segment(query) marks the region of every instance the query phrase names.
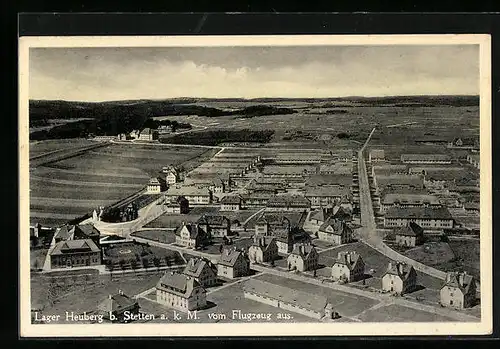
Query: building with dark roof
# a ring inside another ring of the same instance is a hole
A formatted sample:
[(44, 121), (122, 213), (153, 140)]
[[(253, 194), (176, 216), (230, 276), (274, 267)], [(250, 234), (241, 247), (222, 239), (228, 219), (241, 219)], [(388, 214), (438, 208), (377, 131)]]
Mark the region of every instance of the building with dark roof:
[(146, 193), (151, 194), (157, 194), (162, 192), (166, 190), (167, 189), (167, 185), (166, 181), (162, 178), (158, 177), (152, 177), (148, 183)]
[(181, 196), (178, 197), (170, 200), (165, 203), (166, 207), (166, 212), (168, 213), (181, 214), (185, 214), (189, 212), (189, 202), (185, 197)]
[(468, 275), (465, 271), (462, 272), (449, 272), (446, 276), (445, 282), (440, 291), (440, 303), (444, 306), (461, 309), (468, 308), (474, 305), (476, 300), (476, 283), (472, 275)]
[(403, 208), (393, 207), (388, 209), (384, 217), (384, 227), (388, 228), (401, 227), (407, 226), (411, 222), (415, 222), (425, 230), (428, 229), (451, 229), (454, 225), (454, 219), (446, 207), (439, 207), (435, 208), (431, 207), (421, 207)]
[(217, 273), (219, 277), (224, 277), (230, 279), (248, 275), (250, 271), (250, 261), (247, 253), (241, 250), (234, 248), (225, 248), (222, 252), (217, 265)]
[(443, 154), (402, 154), (401, 157), (401, 162), (409, 164), (451, 164), (452, 161), (450, 156)]
[(267, 304), (284, 310), (301, 314), (315, 319), (328, 318), (335, 318), (339, 316), (333, 309), (332, 304), (328, 302), (327, 298), (320, 295), (309, 293), (278, 285), (265, 281), (254, 279), (247, 280), (243, 287), (244, 297), (258, 302)]
[(59, 241), (50, 252), (50, 268), (63, 268), (80, 267), (101, 265), (102, 261), (101, 250), (94, 242), (92, 239), (83, 239)]
[(333, 280), (347, 282), (351, 282), (363, 279), (365, 270), (365, 264), (362, 258), (357, 252), (353, 251), (342, 251), (344, 252), (339, 252), (336, 260), (332, 267), (331, 274)]
[(252, 245), (249, 247), (248, 252), (249, 258), (252, 263), (264, 263), (271, 262), (278, 257), (278, 246), (276, 242), (276, 238), (272, 236), (254, 236)]
[(371, 149), (369, 153), (369, 157), (368, 161), (371, 163), (381, 162), (385, 161), (385, 151), (382, 149)]
[(352, 202), (353, 198), (352, 192), (350, 187), (346, 187), (334, 185), (323, 185), (325, 186), (310, 187), (306, 188), (305, 196), (310, 202), (310, 207), (315, 208), (330, 205), (334, 205), (337, 203), (342, 201), (347, 203)]
[(336, 245), (346, 244), (352, 241), (352, 229), (347, 225), (345, 221), (337, 218), (329, 218), (326, 222), (321, 225), (317, 233), (318, 239), (330, 242)]
[(229, 219), (222, 215), (212, 215), (209, 214), (201, 216), (197, 222), (198, 227), (208, 233), (212, 237), (222, 237), (227, 236), (232, 234), (230, 228), (231, 224)]
[(220, 210), (223, 211), (238, 211), (241, 209), (242, 203), (242, 198), (238, 195), (225, 195), (220, 201), (221, 206)]
[(395, 228), (394, 235), (395, 233), (395, 241), (398, 245), (406, 247), (414, 247), (423, 243), (424, 237), (423, 228), (418, 225), (416, 222), (411, 222), (407, 225), (402, 227)]
[(313, 245), (306, 243), (298, 243), (294, 245), (292, 252), (289, 255), (287, 259), (288, 270), (295, 270), (303, 272), (310, 270), (315, 270), (318, 266), (318, 262), (319, 256), (316, 250)]
[(311, 208), (311, 203), (308, 199), (302, 196), (298, 195), (276, 195), (269, 198), (266, 205), (266, 211), (303, 211)]
[(441, 206), (437, 196), (433, 195), (425, 194), (407, 193), (403, 194), (395, 193), (386, 193), (381, 201), (381, 211), (386, 212), (389, 208), (394, 207), (404, 208), (421, 207), (437, 207)]
[(139, 314), (140, 307), (137, 300), (129, 297), (119, 290), (119, 293), (114, 295), (109, 295), (108, 298), (101, 302), (98, 306), (97, 313), (102, 314), (105, 319), (115, 322), (128, 322), (130, 318), (133, 318), (133, 315)]
[(205, 288), (213, 286), (217, 284), (217, 267), (210, 261), (204, 258), (192, 257), (187, 263), (183, 271), (183, 274), (193, 278), (203, 287)]
[(175, 243), (179, 245), (195, 249), (199, 248), (209, 243), (210, 238), (207, 232), (199, 227), (197, 224), (191, 223), (186, 224), (184, 221), (181, 226), (176, 230), (175, 235)]
[(414, 267), (408, 264), (400, 262), (393, 262), (395, 261), (389, 263), (386, 271), (382, 277), (382, 290), (385, 291), (400, 294), (400, 295), (414, 291), (416, 287), (417, 275)]
[(197, 310), (206, 307), (206, 290), (192, 277), (182, 274), (174, 272), (167, 272), (161, 277), (156, 286), (156, 301), (169, 307), (183, 311), (188, 311)]

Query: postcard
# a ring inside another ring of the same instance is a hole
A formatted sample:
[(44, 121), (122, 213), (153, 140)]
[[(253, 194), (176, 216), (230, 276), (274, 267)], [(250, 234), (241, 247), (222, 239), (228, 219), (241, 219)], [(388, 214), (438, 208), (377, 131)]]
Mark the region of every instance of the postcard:
[(30, 337), (160, 336), (164, 337), (217, 336), (296, 336), (447, 335), (490, 334), (492, 329), (491, 61), (489, 35), (352, 35), (280, 36), (20, 37), (19, 41), (20, 273), (20, 336)]

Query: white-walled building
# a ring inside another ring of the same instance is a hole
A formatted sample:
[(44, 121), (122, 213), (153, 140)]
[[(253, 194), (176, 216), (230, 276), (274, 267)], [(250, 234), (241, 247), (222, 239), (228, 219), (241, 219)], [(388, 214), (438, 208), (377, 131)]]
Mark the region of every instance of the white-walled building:
[(411, 292), (415, 289), (417, 280), (417, 275), (414, 267), (408, 264), (400, 262), (393, 262), (395, 261), (389, 263), (386, 271), (382, 277), (382, 290), (399, 294), (403, 294)]
[(332, 279), (338, 281), (351, 282), (360, 280), (364, 278), (365, 264), (360, 255), (354, 251), (350, 251), (346, 252), (339, 252), (336, 260), (332, 268)]
[(171, 272), (166, 272), (156, 285), (156, 298), (157, 302), (172, 308), (180, 310), (185, 312), (188, 311), (203, 309), (206, 305), (206, 290), (193, 278), (187, 275)]

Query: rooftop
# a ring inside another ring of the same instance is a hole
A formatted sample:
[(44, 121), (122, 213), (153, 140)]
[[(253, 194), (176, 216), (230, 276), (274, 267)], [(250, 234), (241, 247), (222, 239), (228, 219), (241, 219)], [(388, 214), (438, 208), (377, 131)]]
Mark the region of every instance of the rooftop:
[(79, 239), (75, 240), (71, 240), (61, 241), (57, 243), (51, 253), (51, 255), (60, 255), (65, 254), (78, 253), (83, 251), (88, 252), (100, 252), (100, 250), (94, 242), (93, 240), (89, 239)]
[(244, 283), (243, 288), (244, 292), (250, 292), (262, 296), (274, 299), (283, 302), (308, 309), (317, 312), (323, 312), (327, 304), (327, 297), (300, 291), (290, 288), (255, 279), (250, 279)]
[(446, 207), (407, 207), (409, 208), (390, 207), (385, 214), (385, 218), (394, 219), (400, 218), (405, 219), (431, 219), (452, 220), (453, 218), (450, 213)]
[(440, 203), (437, 197), (433, 195), (421, 194), (404, 194), (390, 193), (385, 195), (382, 201), (383, 205), (391, 205), (399, 203), (402, 204), (422, 204), (426, 203), (432, 205), (436, 205)]
[(167, 197), (168, 196), (209, 196), (210, 192), (208, 188), (204, 186), (199, 186), (193, 185), (189, 186), (175, 185), (169, 188), (166, 192)]
[(423, 228), (421, 227), (417, 224), (411, 221), (408, 225), (401, 227), (396, 228), (396, 232), (395, 230), (396, 235), (407, 236), (411, 236), (415, 237), (423, 234)]
[(449, 155), (443, 154), (405, 154), (401, 155), (401, 162), (416, 161), (451, 161), (451, 157)]
[(236, 264), (237, 261), (240, 256), (246, 257), (243, 251), (238, 250), (233, 248), (227, 248), (225, 249), (224, 249), (220, 257), (218, 264), (219, 264), (232, 267)]
[(411, 277), (416, 277), (416, 272), (414, 268), (410, 265), (405, 263), (391, 261), (388, 265), (388, 267), (384, 275), (387, 274), (397, 275), (398, 276), (404, 281), (410, 278)]

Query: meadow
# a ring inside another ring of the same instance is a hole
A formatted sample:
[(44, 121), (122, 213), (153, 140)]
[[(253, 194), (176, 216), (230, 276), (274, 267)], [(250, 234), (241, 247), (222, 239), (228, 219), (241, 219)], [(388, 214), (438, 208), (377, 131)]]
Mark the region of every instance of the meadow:
[[(80, 155), (31, 169), (30, 174), (30, 217), (31, 223), (39, 222), (43, 225), (54, 226), (62, 224), (66, 221), (90, 212), (99, 206), (106, 206), (129, 196), (145, 188), (151, 176), (158, 176), (163, 166), (170, 164), (179, 165), (198, 166), (197, 159), (207, 153), (207, 149), (186, 147), (160, 146), (137, 144), (113, 144), (106, 147), (90, 150)], [(58, 141), (42, 141), (35, 143), (42, 153), (54, 148), (67, 146), (68, 142)], [(79, 139), (71, 140), (79, 145)], [(209, 149), (209, 157), (214, 149)]]

